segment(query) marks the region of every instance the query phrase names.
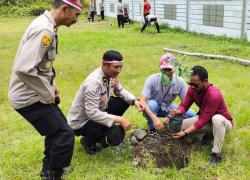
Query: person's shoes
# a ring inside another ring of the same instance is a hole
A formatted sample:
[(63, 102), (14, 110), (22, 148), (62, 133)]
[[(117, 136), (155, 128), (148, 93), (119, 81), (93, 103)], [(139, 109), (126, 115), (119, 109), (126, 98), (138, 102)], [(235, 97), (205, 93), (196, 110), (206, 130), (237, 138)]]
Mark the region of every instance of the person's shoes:
[(68, 174), (72, 172), (74, 170), (69, 166), (65, 167), (63, 169), (63, 174)]
[(63, 170), (61, 171), (54, 171), (50, 170), (49, 173), (49, 179), (47, 180), (62, 180)]
[(102, 138), (99, 140), (100, 146), (99, 145), (100, 150), (102, 150), (108, 147), (110, 145), (107, 144), (105, 139), (107, 138)]
[(208, 134), (204, 135), (201, 141), (201, 144), (204, 145), (208, 145), (212, 143), (213, 139), (213, 135), (211, 134)]
[(212, 167), (214, 167), (219, 163), (220, 163), (222, 159), (220, 155), (221, 154), (213, 153), (212, 154), (210, 158), (209, 163)]
[[(40, 176), (41, 178), (47, 180), (45, 179), (49, 179), (49, 170), (48, 163), (48, 159), (45, 158), (41, 161), (43, 161), (43, 166), (41, 172), (40, 171)], [(67, 174), (73, 171), (71, 167), (69, 166), (65, 167), (63, 169), (63, 174)]]
[(42, 169), (40, 173), (40, 177), (43, 179), (48, 178), (49, 174), (48, 159), (45, 158), (41, 161), (43, 161), (43, 165)]
[(92, 144), (87, 142), (86, 138), (82, 137), (80, 141), (80, 142), (85, 149), (86, 153), (91, 155), (98, 154), (96, 153), (100, 152), (101, 148), (99, 148), (95, 145), (97, 144)]
[(87, 154), (93, 155), (98, 153), (98, 151), (99, 153), (101, 149), (99, 148), (95, 145), (85, 145), (84, 148), (85, 146), (85, 150)]

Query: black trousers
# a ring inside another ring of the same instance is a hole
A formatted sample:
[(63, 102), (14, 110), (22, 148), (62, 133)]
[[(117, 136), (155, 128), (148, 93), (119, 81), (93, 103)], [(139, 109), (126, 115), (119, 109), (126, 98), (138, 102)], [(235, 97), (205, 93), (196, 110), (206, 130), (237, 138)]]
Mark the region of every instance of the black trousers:
[(144, 13), (144, 22), (147, 23), (147, 19), (146, 16), (147, 16), (151, 13)]
[(100, 11), (101, 19), (102, 20), (104, 20), (104, 10), (102, 11)]
[(57, 104), (43, 104), (39, 102), (30, 106), (15, 110), (20, 114), (28, 121), (32, 124), (34, 128), (38, 131), (40, 135), (45, 136), (45, 149), (44, 151), (45, 159), (47, 159), (48, 165), (49, 168), (54, 171), (61, 171), (65, 167), (69, 166), (72, 158), (74, 146), (74, 134), (72, 130), (68, 125), (65, 117), (60, 109)]
[(91, 21), (94, 22), (95, 11), (91, 11)]
[(142, 33), (145, 29), (149, 24), (149, 23), (153, 22), (154, 22), (155, 25), (158, 33), (160, 32), (160, 29), (158, 24), (157, 19), (154, 19), (150, 20), (150, 22), (147, 20), (146, 20), (144, 25), (143, 26), (141, 30)]
[(124, 28), (124, 24), (123, 15), (117, 15), (118, 26), (120, 29), (120, 27)]
[[(116, 146), (120, 144), (123, 140), (125, 136), (125, 130), (119, 125), (113, 125), (110, 127), (105, 126), (101, 124), (97, 123), (93, 120), (89, 120), (82, 128), (75, 130), (74, 131), (77, 137), (78, 136), (84, 136), (86, 141), (90, 144), (94, 145), (97, 143), (101, 143), (104, 147), (109, 145), (114, 146)], [(108, 107), (106, 110), (109, 114), (118, 115), (118, 116), (122, 116), (129, 106), (130, 105), (121, 99), (122, 98), (116, 97), (111, 97), (108, 103)]]
[(131, 21), (128, 17), (124, 17), (123, 19), (125, 24), (126, 23), (132, 24), (133, 23), (132, 20)]

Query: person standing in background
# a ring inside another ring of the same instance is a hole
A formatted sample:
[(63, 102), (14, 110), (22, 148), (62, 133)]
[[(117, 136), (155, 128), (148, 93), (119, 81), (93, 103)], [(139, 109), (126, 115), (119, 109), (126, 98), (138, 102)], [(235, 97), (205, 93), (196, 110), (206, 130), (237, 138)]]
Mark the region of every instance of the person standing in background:
[(95, 10), (95, 5), (93, 0), (91, 0), (89, 4), (90, 14), (91, 21), (94, 22)]
[(101, 20), (104, 20), (104, 0), (101, 0), (99, 5), (100, 11)]
[(117, 17), (118, 25), (119, 29), (120, 27), (124, 28), (123, 12), (124, 10), (122, 2), (122, 0), (119, 0), (117, 6)]
[(147, 17), (150, 13), (151, 5), (149, 1), (148, 0), (144, 0), (144, 20), (146, 24), (146, 15)]

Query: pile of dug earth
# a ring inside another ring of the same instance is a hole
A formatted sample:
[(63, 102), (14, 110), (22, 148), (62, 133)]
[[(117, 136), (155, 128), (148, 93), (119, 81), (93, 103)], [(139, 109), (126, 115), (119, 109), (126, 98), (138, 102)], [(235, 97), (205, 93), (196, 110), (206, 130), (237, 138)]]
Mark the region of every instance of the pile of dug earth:
[(141, 129), (136, 129), (131, 133), (130, 140), (132, 147), (132, 152), (133, 164), (134, 166), (146, 168), (151, 160), (155, 166), (160, 168), (167, 167), (174, 167), (180, 169), (188, 166), (189, 161), (190, 153), (194, 151), (201, 150), (201, 145), (200, 141), (192, 142), (188, 141), (184, 139), (178, 140), (172, 138), (170, 134), (159, 133), (149, 134), (147, 130)]

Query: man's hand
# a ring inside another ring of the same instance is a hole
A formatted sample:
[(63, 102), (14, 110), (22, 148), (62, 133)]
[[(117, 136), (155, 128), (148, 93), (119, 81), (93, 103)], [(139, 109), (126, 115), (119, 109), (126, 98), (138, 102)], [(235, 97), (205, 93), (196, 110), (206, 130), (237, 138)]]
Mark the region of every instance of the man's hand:
[(58, 87), (54, 84), (53, 83), (53, 87), (55, 94), (55, 102), (56, 104), (60, 104), (60, 97), (59, 96), (60, 92)]
[(163, 129), (164, 127), (162, 123), (158, 117), (156, 117), (152, 119), (153, 123), (154, 126), (157, 131), (159, 131)]
[(172, 109), (171, 111), (170, 109), (170, 114), (171, 116), (175, 116), (182, 113), (181, 112), (181, 111), (177, 109)]
[(54, 103), (55, 99), (56, 98), (52, 98), (52, 99), (46, 101), (42, 99), (39, 101), (43, 104), (50, 104)]
[(145, 109), (144, 105), (140, 100), (136, 99), (134, 102), (134, 105), (138, 108), (140, 112), (143, 112)]
[(162, 119), (164, 120), (162, 122), (164, 126), (168, 124), (169, 123), (169, 119), (170, 118), (166, 117)]
[(60, 92), (59, 88), (55, 85), (53, 85), (53, 88), (55, 93), (55, 97), (59, 97)]
[(130, 129), (131, 127), (131, 123), (127, 120), (121, 116), (117, 116), (117, 119), (116, 117), (115, 122), (120, 124), (124, 129), (126, 131)]
[(184, 131), (180, 131), (180, 132), (173, 134), (173, 138), (178, 139), (184, 136), (185, 136), (185, 135)]
[(55, 95), (54, 93), (54, 97), (49, 100), (46, 100), (42, 99), (39, 101), (43, 104), (51, 104), (55, 102), (55, 98), (58, 97), (59, 97), (59, 89), (55, 86), (57, 85), (53, 85), (52, 87), (54, 91)]

